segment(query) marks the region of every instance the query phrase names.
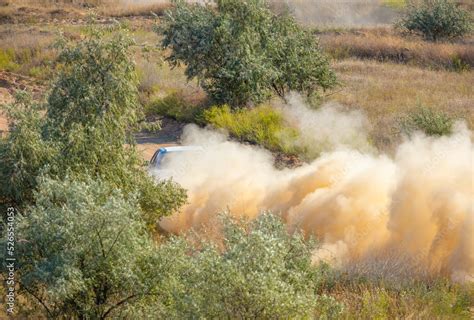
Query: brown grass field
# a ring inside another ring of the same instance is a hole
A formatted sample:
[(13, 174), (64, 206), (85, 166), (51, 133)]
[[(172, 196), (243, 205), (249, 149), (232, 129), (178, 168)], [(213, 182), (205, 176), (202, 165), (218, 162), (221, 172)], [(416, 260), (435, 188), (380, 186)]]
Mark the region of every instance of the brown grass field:
[(110, 17), (119, 18), (136, 16), (147, 17), (152, 17), (155, 15), (162, 15), (164, 11), (171, 7), (170, 3), (165, 1), (152, 4), (128, 3), (117, 3), (117, 0), (38, 0), (0, 0), (0, 24), (11, 23), (32, 23), (61, 22), (75, 20), (83, 20), (88, 14), (92, 13), (104, 17)]
[(447, 69), (457, 71), (469, 69), (474, 67), (474, 38), (470, 37), (466, 38), (461, 41), (453, 42), (434, 43), (423, 41), (415, 37), (405, 37), (389, 28), (375, 28), (357, 29), (346, 31), (336, 31), (322, 32), (318, 35), (320, 38), (320, 43), (331, 56), (339, 60), (351, 58), (374, 60), (382, 62), (386, 61), (404, 64), (413, 65), (436, 69)]
[(342, 83), (341, 89), (330, 98), (348, 107), (361, 109), (368, 117), (372, 125), (372, 138), (375, 145), (380, 149), (389, 149), (397, 143), (399, 138), (398, 121), (405, 115), (420, 105), (444, 112), (456, 118), (465, 120), (470, 128), (474, 128), (474, 112), (473, 108), (474, 94), (472, 87), (474, 80), (474, 71), (458, 73), (444, 70), (431, 70), (426, 68), (373, 61), (367, 61), (351, 59), (334, 62), (334, 67), (337, 72)]

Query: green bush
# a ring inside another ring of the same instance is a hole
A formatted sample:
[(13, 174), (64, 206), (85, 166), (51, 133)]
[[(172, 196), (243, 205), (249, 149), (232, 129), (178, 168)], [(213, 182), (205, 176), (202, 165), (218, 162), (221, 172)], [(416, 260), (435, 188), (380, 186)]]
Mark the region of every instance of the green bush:
[(384, 0), (382, 1), (383, 5), (384, 5), (397, 10), (404, 8), (406, 5), (406, 0)]
[[(146, 230), (145, 223), (140, 214), (140, 207), (135, 197), (124, 197), (119, 189), (103, 181), (87, 179), (83, 183), (70, 176), (63, 181), (53, 180), (49, 178), (40, 178), (39, 191), (35, 193), (35, 206), (27, 208), (24, 213), (17, 215), (16, 238), (21, 240), (15, 244), (16, 267), (20, 293), (27, 298), (26, 304), (38, 306), (36, 317), (40, 313), (47, 319), (103, 319), (119, 315), (122, 310), (140, 300), (155, 283), (153, 277), (145, 278), (143, 274), (150, 275), (148, 271), (153, 269), (154, 245)], [(1, 237), (0, 244), (6, 249), (5, 237)], [(25, 303), (23, 299), (17, 303)]]
[(400, 124), (402, 131), (406, 134), (410, 135), (416, 131), (421, 131), (428, 135), (432, 136), (436, 136), (449, 135), (452, 131), (454, 122), (453, 118), (446, 114), (426, 107), (419, 107), (408, 115), (400, 120)]
[(193, 122), (195, 118), (199, 113), (203, 109), (199, 106), (193, 105), (185, 100), (181, 93), (173, 93), (165, 97), (157, 99), (150, 102), (146, 107), (146, 111), (145, 111), (147, 115), (159, 115), (169, 117), (181, 122)]
[(20, 67), (20, 66), (15, 60), (15, 55), (13, 51), (14, 50), (6, 50), (0, 49), (0, 70), (13, 71), (17, 71)]
[(189, 79), (197, 78), (202, 86), (216, 103), (240, 107), (259, 103), (268, 99), (274, 93), (284, 98), (289, 91), (298, 91), (310, 96), (320, 89), (326, 89), (336, 85), (335, 73), (330, 69), (328, 61), (322, 53), (314, 36), (306, 30), (301, 28), (289, 13), (277, 15), (270, 10), (266, 0), (241, 1), (237, 0), (217, 0), (216, 6), (196, 4), (189, 4), (184, 1), (176, 1), (176, 7), (167, 13), (163, 28), (158, 30), (164, 33), (162, 45), (172, 50), (167, 59), (174, 67), (183, 62), (186, 66), (186, 74)]
[(44, 112), (44, 105), (32, 101), (31, 96), (23, 92), (17, 93), (15, 102), (11, 105), (4, 106), (7, 115), (10, 121), (9, 135), (0, 139), (0, 174), (2, 183), (0, 185), (0, 197), (2, 205), (20, 205), (31, 202), (33, 192), (36, 187), (36, 179), (44, 169), (46, 165), (51, 165), (54, 158), (58, 156), (58, 151), (54, 144), (44, 139), (42, 131), (45, 124), (45, 120), (41, 113)]
[(404, 16), (399, 22), (399, 26), (404, 30), (421, 34), (425, 39), (433, 41), (444, 39), (450, 39), (463, 36), (472, 31), (473, 26), (472, 17), (470, 13), (458, 6), (450, 0), (423, 0), (421, 4), (413, 4), (409, 5)]
[(306, 241), (301, 233), (289, 234), (281, 219), (271, 214), (263, 214), (251, 223), (234, 222), (228, 218), (223, 218), (223, 240), (216, 243), (199, 238), (188, 241), (182, 238), (175, 238), (158, 249), (162, 259), (155, 269), (161, 275), (158, 293), (154, 302), (155, 310), (139, 317), (174, 319), (289, 319), (314, 318), (337, 319), (343, 307), (332, 298), (317, 293), (328, 270), (327, 265), (313, 265), (311, 260), (314, 243)]
[(285, 125), (282, 115), (276, 110), (269, 106), (261, 106), (251, 109), (241, 109), (233, 110), (227, 105), (223, 106), (216, 106), (204, 111), (202, 117), (205, 123), (209, 124), (216, 128), (224, 129), (232, 136), (240, 141), (254, 143), (262, 146), (272, 151), (278, 151), (291, 154), (297, 153), (298, 150), (295, 149), (292, 142), (298, 137), (298, 131)]
[[(46, 172), (51, 176), (60, 179), (71, 173), (78, 178), (92, 176), (106, 181), (120, 189), (126, 194), (138, 193), (140, 204), (149, 225), (153, 226), (158, 218), (171, 212), (184, 203), (186, 196), (185, 191), (173, 183), (155, 183), (142, 167), (143, 162), (136, 151), (132, 132), (139, 127), (138, 122), (142, 115), (138, 101), (137, 82), (134, 63), (131, 59), (131, 47), (133, 42), (124, 30), (114, 28), (110, 30), (103, 30), (88, 28), (86, 36), (80, 43), (59, 42), (58, 46), (61, 50), (58, 60), (62, 67), (45, 104), (41, 105), (35, 104), (22, 93), (13, 105), (6, 107), (6, 112), (11, 121), (10, 133), (7, 138), (0, 140), (0, 177), (3, 182), (0, 188), (0, 203), (19, 206), (23, 206), (32, 202), (32, 192), (36, 187), (36, 178)], [(162, 193), (168, 195), (173, 201), (163, 201)]]
[(470, 71), (471, 69), (471, 65), (458, 56), (454, 56), (451, 60), (451, 68), (455, 71), (460, 73), (463, 72)]

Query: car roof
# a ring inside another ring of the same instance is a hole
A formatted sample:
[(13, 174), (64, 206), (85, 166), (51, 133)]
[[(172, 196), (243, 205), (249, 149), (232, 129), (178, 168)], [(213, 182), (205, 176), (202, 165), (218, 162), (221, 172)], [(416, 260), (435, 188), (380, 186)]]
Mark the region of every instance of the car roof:
[(170, 147), (163, 147), (158, 150), (163, 153), (173, 152), (192, 151), (202, 151), (204, 150), (203, 147), (199, 146), (174, 146)]

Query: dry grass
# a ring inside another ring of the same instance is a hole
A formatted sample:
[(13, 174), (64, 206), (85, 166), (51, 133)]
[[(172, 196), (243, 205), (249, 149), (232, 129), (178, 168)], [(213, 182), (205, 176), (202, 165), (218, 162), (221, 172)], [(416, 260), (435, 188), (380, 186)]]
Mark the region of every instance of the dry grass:
[(13, 27), (0, 25), (0, 70), (14, 72), (26, 76), (30, 76), (39, 79), (48, 79), (53, 71), (51, 64), (54, 60), (56, 56), (56, 51), (51, 46), (56, 37), (55, 33), (38, 28), (20, 25)]
[(372, 61), (350, 60), (335, 62), (334, 67), (342, 83), (341, 91), (327, 97), (349, 107), (362, 109), (367, 115), (373, 126), (373, 139), (376, 146), (383, 149), (392, 147), (397, 142), (399, 130), (398, 122), (400, 118), (421, 105), (441, 111), (455, 118), (464, 118), (472, 130), (474, 126), (474, 114), (473, 110), (474, 92), (471, 87), (474, 82), (474, 71), (456, 73), (443, 70), (433, 70), (390, 63), (383, 63)]
[(125, 3), (117, 5), (116, 1), (108, 0), (102, 0), (99, 11), (102, 15), (114, 17), (148, 16), (161, 15), (168, 9), (172, 6), (169, 1), (160, 1), (157, 3), (152, 4), (140, 3)]
[(363, 30), (355, 30), (347, 32), (327, 32), (320, 34), (320, 40), (321, 44), (331, 56), (337, 59), (346, 59), (351, 57), (362, 59), (370, 59), (380, 61), (387, 61), (433, 68), (440, 69), (442, 68), (459, 71), (472, 68), (474, 67), (474, 39), (468, 39), (463, 43), (436, 43), (426, 42), (416, 38), (405, 38), (395, 33), (389, 29), (367, 29)]
[(473, 307), (472, 295), (474, 287), (470, 284), (462, 285), (453, 284), (448, 281), (439, 280), (428, 282), (415, 282), (403, 284), (399, 283), (388, 283), (373, 281), (351, 279), (347, 281), (340, 279), (330, 291), (326, 293), (343, 302), (345, 307), (344, 313), (341, 318), (346, 319), (472, 319), (472, 314), (469, 310)]
[(10, 24), (23, 23), (30, 24), (41, 23), (49, 21), (59, 21), (83, 18), (86, 14), (86, 7), (78, 5), (69, 1), (37, 0), (38, 1), (28, 0), (0, 0), (0, 24)]
[(51, 21), (75, 20), (82, 19), (91, 12), (103, 17), (113, 17), (117, 18), (138, 16), (145, 17), (152, 17), (155, 15), (162, 15), (171, 5), (169, 1), (156, 1), (152, 4), (140, 3), (134, 3), (133, 1), (107, 0), (0, 0), (0, 24), (25, 23), (39, 23)]

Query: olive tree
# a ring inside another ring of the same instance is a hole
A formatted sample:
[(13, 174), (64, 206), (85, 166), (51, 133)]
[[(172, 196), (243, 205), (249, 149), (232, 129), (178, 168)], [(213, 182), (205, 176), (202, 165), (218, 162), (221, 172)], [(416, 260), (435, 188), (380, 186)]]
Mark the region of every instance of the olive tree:
[(197, 78), (204, 89), (217, 103), (227, 103), (235, 107), (259, 103), (276, 94), (283, 98), (291, 90), (311, 95), (319, 89), (328, 89), (336, 84), (335, 74), (329, 67), (328, 60), (322, 53), (315, 38), (296, 23), (295, 19), (287, 13), (282, 15), (276, 15), (269, 8), (266, 1), (262, 0), (241, 1), (237, 0), (217, 0), (215, 6), (186, 3), (178, 0), (173, 10), (167, 12), (163, 27), (157, 30), (164, 35), (162, 42), (163, 47), (172, 49), (167, 59), (172, 66), (176, 66), (183, 62), (186, 66), (186, 74), (189, 79)]
[[(72, 177), (67, 177), (63, 182), (49, 178), (39, 178), (38, 191), (34, 193), (35, 205), (17, 215), (15, 255), (19, 289), (28, 299), (28, 305), (38, 305), (38, 310), (48, 318), (89, 319), (102, 319), (115, 316), (148, 294), (156, 280), (146, 271), (153, 268), (155, 249), (140, 213), (140, 208), (135, 196), (124, 197), (120, 191), (104, 181), (88, 179), (82, 182)], [(3, 236), (0, 244), (5, 249)]]
[(423, 0), (420, 2), (412, 2), (408, 7), (405, 14), (397, 24), (404, 30), (421, 34), (426, 39), (432, 41), (437, 41), (443, 39), (450, 39), (463, 36), (472, 31), (473, 23), (471, 14), (457, 5), (457, 4), (450, 0)]
[(0, 189), (0, 200), (3, 205), (18, 205), (31, 201), (37, 178), (44, 169), (45, 165), (51, 162), (56, 155), (58, 150), (54, 145), (44, 139), (43, 140), (42, 129), (44, 125), (44, 119), (41, 114), (44, 110), (44, 105), (32, 101), (31, 97), (25, 92), (19, 92), (16, 96), (15, 104), (3, 106), (10, 121), (9, 135), (5, 138), (0, 138), (0, 174), (1, 178)]
[(31, 201), (31, 191), (35, 189), (37, 176), (44, 173), (61, 179), (72, 172), (77, 178), (91, 176), (103, 179), (120, 189), (126, 194), (138, 192), (139, 202), (149, 224), (153, 225), (159, 217), (170, 213), (185, 201), (185, 191), (169, 180), (156, 184), (142, 168), (142, 162), (135, 149), (132, 133), (137, 127), (141, 116), (137, 96), (137, 86), (135, 66), (131, 58), (131, 49), (133, 42), (122, 28), (101, 29), (90, 27), (81, 42), (75, 43), (59, 41), (57, 47), (61, 50), (57, 62), (61, 67), (57, 79), (54, 83), (45, 103), (36, 105), (23, 94), (14, 105), (5, 108), (10, 119), (10, 135), (0, 141), (0, 172), (3, 183), (0, 197), (2, 201), (17, 205), (22, 205)]
[(300, 233), (289, 234), (281, 220), (273, 214), (263, 214), (254, 221), (244, 223), (224, 217), (222, 241), (210, 242), (198, 237), (189, 236), (188, 240), (182, 236), (173, 239), (159, 247), (160, 258), (155, 267), (156, 272), (162, 275), (154, 292), (153, 299), (149, 300), (145, 313), (136, 313), (141, 318), (192, 319), (198, 318), (209, 319), (287, 319), (320, 317), (335, 318), (341, 313), (342, 306), (330, 297), (318, 294), (318, 290), (330, 270), (324, 265), (313, 265), (311, 261), (311, 253), (315, 243), (306, 241)]

